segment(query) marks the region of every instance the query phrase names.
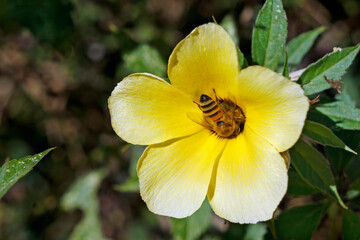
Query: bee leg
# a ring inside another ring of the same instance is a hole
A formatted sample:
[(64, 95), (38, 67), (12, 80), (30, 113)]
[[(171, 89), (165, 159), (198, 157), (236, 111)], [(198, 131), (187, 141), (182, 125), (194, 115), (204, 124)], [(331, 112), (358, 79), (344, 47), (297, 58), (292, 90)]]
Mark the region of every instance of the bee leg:
[(216, 93), (215, 89), (213, 89), (213, 90), (215, 97), (216, 102), (220, 101), (219, 100)]
[(201, 105), (195, 101), (192, 101), (198, 106), (201, 110)]

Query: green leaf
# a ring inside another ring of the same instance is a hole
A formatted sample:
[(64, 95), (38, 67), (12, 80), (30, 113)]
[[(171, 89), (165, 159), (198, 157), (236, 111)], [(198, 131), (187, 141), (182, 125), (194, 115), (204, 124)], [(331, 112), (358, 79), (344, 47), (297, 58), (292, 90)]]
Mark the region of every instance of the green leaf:
[(345, 166), (346, 166), (352, 157), (355, 156), (354, 154), (344, 150), (338, 149), (340, 148), (335, 148), (327, 146), (326, 145), (324, 149), (327, 157), (330, 162), (331, 167), (334, 173), (334, 175), (337, 175), (343, 171), (344, 167)]
[(282, 75), (287, 78), (290, 79), (289, 72), (288, 59), (288, 55), (286, 51), (285, 53), (285, 60), (283, 68)]
[(248, 63), (242, 52), (240, 50), (238, 46), (237, 48), (238, 60), (240, 68), (241, 69), (243, 69), (247, 67), (248, 65)]
[(289, 209), (284, 211), (275, 221), (276, 232), (278, 239), (289, 239), (296, 240), (311, 239), (312, 236), (329, 206), (328, 204), (312, 204), (310, 205), (302, 206)]
[(350, 103), (337, 101), (338, 102), (327, 103), (317, 107), (317, 110), (327, 116), (337, 124), (335, 125), (344, 129), (353, 130), (360, 130), (360, 110)]
[(247, 230), (245, 235), (244, 240), (263, 240), (265, 235), (267, 232), (267, 228), (266, 224), (262, 223), (258, 223), (256, 224), (252, 224), (248, 225)]
[(353, 82), (349, 82), (347, 81), (345, 86), (341, 90), (341, 94), (336, 95), (336, 99), (339, 101), (343, 102), (355, 107), (356, 105), (356, 101), (352, 99), (352, 98), (349, 93), (350, 89), (348, 88), (353, 88), (357, 89), (357, 86), (355, 86), (351, 84)]
[(321, 27), (314, 30), (304, 33), (293, 39), (287, 44), (286, 49), (288, 56), (288, 63), (291, 69), (300, 64), (301, 61), (313, 44), (315, 40), (326, 28), (325, 27)]
[(10, 161), (6, 161), (2, 166), (0, 169), (0, 200), (4, 195), (17, 181), (28, 173), (40, 160), (52, 150), (55, 148), (51, 148), (32, 156), (28, 156), (20, 159), (18, 160), (15, 159)]
[(359, 155), (354, 156), (353, 154), (353, 157), (350, 159), (349, 159), (348, 163), (344, 169), (347, 176), (351, 182), (356, 181), (358, 177), (359, 179), (360, 173), (360, 159)]
[(145, 72), (150, 73), (162, 77), (166, 77), (166, 64), (158, 51), (154, 48), (148, 45), (144, 44), (145, 45), (141, 45), (132, 51), (127, 53), (123, 55), (125, 66), (130, 72), (135, 73)]
[(234, 19), (232, 15), (229, 14), (224, 17), (221, 23), (221, 25), (229, 34), (236, 45), (240, 44), (239, 43), (239, 39), (236, 24)]
[(348, 208), (344, 203), (338, 193), (337, 189), (335, 185), (331, 185), (330, 188), (334, 193), (338, 202), (340, 205), (341, 206), (345, 209), (349, 209)]
[(200, 235), (206, 231), (210, 224), (211, 213), (211, 209), (209, 204), (207, 200), (205, 200), (200, 209), (196, 211), (193, 215), (183, 219), (179, 219), (171, 218), (172, 232), (175, 238), (176, 239), (187, 240), (198, 239)]
[(116, 185), (114, 187), (115, 190), (122, 192), (139, 192), (139, 180), (137, 176), (133, 176), (129, 178), (128, 178), (126, 182), (122, 184)]
[(290, 168), (288, 172), (289, 178), (289, 180), (287, 194), (295, 196), (301, 196), (310, 195), (314, 194), (319, 193), (319, 190), (310, 186), (309, 184), (304, 181), (294, 169), (295, 168)]
[[(345, 80), (345, 84), (342, 85), (341, 93), (342, 91), (342, 93), (336, 96), (338, 100), (342, 101), (349, 102), (358, 106), (360, 106), (360, 96), (359, 92), (360, 84), (359, 77), (360, 79), (360, 71), (358, 71), (358, 67), (352, 67), (354, 68), (350, 68), (346, 75), (342, 78)], [(356, 60), (358, 66), (360, 60)]]
[[(328, 158), (331, 164), (332, 169), (336, 176), (339, 174), (343, 175), (345, 170), (346, 175), (351, 182), (359, 176), (360, 176), (360, 169), (357, 165), (356, 161), (357, 162), (359, 158), (359, 155), (355, 155), (352, 153), (341, 149), (325, 146), (325, 151)], [(360, 131), (348, 130), (338, 129), (335, 133), (344, 143), (356, 152), (360, 152), (360, 144), (359, 146), (360, 138)], [(346, 167), (350, 164), (350, 168)], [(356, 163), (356, 165), (351, 164)], [(335, 126), (335, 124), (332, 125)]]
[(331, 191), (330, 186), (335, 185), (334, 177), (332, 173), (326, 160), (321, 153), (311, 146), (306, 144), (301, 138), (290, 151), (291, 158), (292, 162), (291, 162), (299, 174), (307, 183), (323, 192), (328, 194), (334, 197), (336, 197), (332, 190)]
[(93, 171), (79, 178), (62, 198), (61, 201), (61, 207), (67, 211), (72, 210), (79, 209), (83, 211), (83, 216), (82, 218), (73, 231), (68, 239), (71, 240), (89, 240), (87, 239), (106, 240), (102, 233), (99, 212), (99, 204), (97, 194), (100, 184), (102, 180), (107, 174), (106, 170), (102, 169), (98, 169), (100, 170)]
[[(310, 107), (309, 111), (308, 112), (307, 119), (311, 121), (317, 122), (324, 125), (325, 126), (331, 129), (333, 129), (335, 126), (335, 122), (332, 120), (327, 116), (319, 112), (316, 108)], [(315, 107), (316, 106), (320, 105), (320, 103), (316, 103)], [(322, 101), (321, 104), (323, 104)]]
[(274, 70), (277, 66), (279, 60), (284, 51), (284, 49), (287, 33), (287, 22), (285, 12), (281, 0), (267, 0), (264, 5), (260, 11), (256, 20), (255, 26), (253, 30), (252, 53), (253, 64), (258, 64), (269, 68)]
[(339, 80), (343, 75), (346, 71), (346, 69), (350, 66), (360, 49), (360, 44), (356, 45), (358, 46), (346, 48), (328, 54), (316, 62), (307, 67), (307, 68), (299, 78), (298, 83), (302, 84), (306, 95), (310, 95), (324, 90), (330, 88), (329, 84), (324, 78), (325, 75), (328, 80)]
[(341, 148), (350, 152), (357, 154), (357, 153), (350, 148), (340, 139), (328, 128), (322, 124), (307, 120), (306, 119), (305, 125), (303, 129), (303, 134), (310, 139), (316, 142), (326, 146), (330, 146), (338, 148)]
[(292, 160), (292, 164), (295, 168), (301, 177), (308, 183), (314, 187), (338, 200), (338, 202), (342, 207), (347, 208), (341, 199), (338, 193), (335, 182), (334, 177), (328, 164), (326, 160), (320, 152), (300, 139), (290, 151), (291, 158)]
[(343, 213), (342, 226), (342, 234), (343, 240), (347, 240), (360, 239), (360, 220), (358, 215), (351, 210), (343, 210), (342, 213)]

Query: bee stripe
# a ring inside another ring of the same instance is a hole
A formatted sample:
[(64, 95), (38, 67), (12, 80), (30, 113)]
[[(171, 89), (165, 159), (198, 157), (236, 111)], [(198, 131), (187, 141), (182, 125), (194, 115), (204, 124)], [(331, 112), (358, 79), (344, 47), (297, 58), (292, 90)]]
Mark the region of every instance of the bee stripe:
[(201, 102), (200, 105), (202, 108), (207, 108), (213, 105), (214, 104), (216, 103), (211, 99), (208, 100), (204, 102)]
[(210, 107), (205, 109), (204, 107), (202, 110), (204, 114), (209, 113), (218, 108), (220, 108), (216, 105), (212, 106), (210, 106)]
[(209, 116), (209, 117), (215, 114), (221, 110), (216, 106), (216, 108), (214, 108), (211, 112), (205, 113), (204, 114), (205, 116)]
[(223, 115), (221, 111), (219, 110), (214, 113), (208, 116), (210, 118), (214, 121), (216, 121), (222, 117)]
[(220, 109), (219, 106), (215, 104), (216, 105), (209, 107), (211, 108), (203, 109), (202, 110), (205, 116), (209, 116), (212, 115), (217, 112), (221, 110)]

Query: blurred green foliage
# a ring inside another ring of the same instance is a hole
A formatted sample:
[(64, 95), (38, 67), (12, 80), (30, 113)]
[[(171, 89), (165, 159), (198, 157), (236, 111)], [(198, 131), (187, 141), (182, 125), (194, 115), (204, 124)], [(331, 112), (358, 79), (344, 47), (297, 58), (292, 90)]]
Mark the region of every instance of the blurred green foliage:
[[(12, 187), (0, 202), (0, 239), (9, 240), (47, 239), (54, 240), (69, 239), (90, 215), (95, 223), (98, 236), (113, 239), (172, 239), (171, 219), (150, 214), (137, 192), (126, 192), (136, 185), (136, 162), (144, 148), (129, 146), (115, 135), (111, 127), (107, 105), (107, 99), (115, 86), (123, 77), (134, 72), (147, 72), (166, 77), (166, 62), (174, 46), (196, 26), (212, 21), (212, 16), (227, 29), (240, 46), (241, 51), (247, 59), (251, 59), (251, 36), (256, 17), (264, 1), (218, 0), (180, 1), (153, 0), (145, 1), (115, 0), (62, 0), (44, 1), (0, 0), (0, 165), (8, 158), (16, 158), (35, 153), (52, 146), (58, 147), (31, 172)], [(336, 46), (342, 47), (353, 46), (360, 42), (360, 4), (357, 0), (334, 1), (306, 0), (285, 0), (284, 4), (288, 21), (288, 42), (300, 34), (324, 26), (328, 28), (309, 50), (309, 54), (300, 63), (299, 68), (307, 66), (329, 52)], [(292, 166), (290, 170), (289, 191), (275, 215), (281, 214), (274, 223), (279, 239), (294, 236), (293, 225), (303, 230), (302, 240), (313, 234), (313, 239), (327, 239), (331, 232), (331, 217), (326, 215), (328, 204), (321, 203), (324, 198), (320, 191), (309, 186)], [(356, 236), (348, 233), (360, 225), (358, 214), (360, 207), (360, 161), (359, 156), (331, 146), (322, 147), (315, 144), (314, 152), (326, 153), (331, 166), (330, 170), (336, 177), (330, 181), (338, 187), (338, 192), (351, 210), (333, 211), (338, 218), (342, 217), (343, 230), (334, 228), (335, 236), (351, 239)], [(322, 110), (311, 109), (311, 120), (322, 124), (333, 131), (336, 136), (354, 151), (360, 152), (360, 131), (349, 131), (338, 128), (347, 123), (337, 122), (336, 115), (329, 119), (319, 112), (347, 110), (336, 105), (351, 102), (352, 112), (357, 115), (356, 107), (360, 106), (359, 59), (345, 76), (340, 103), (331, 103), (339, 93), (334, 89), (330, 89), (321, 94)], [(201, 228), (194, 238), (207, 239), (271, 239), (272, 227), (261, 224), (248, 226), (229, 223), (211, 214), (207, 228)], [(76, 186), (90, 188), (81, 190), (83, 201), (93, 205), (92, 211), (80, 202), (61, 209)], [(130, 179), (135, 183), (121, 192), (114, 190)], [(186, 229), (185, 225), (194, 220), (186, 219), (177, 222), (178, 229)], [(95, 176), (96, 182), (87, 181), (88, 176)], [(290, 53), (288, 59), (290, 66), (294, 58)]]
[(79, 178), (75, 183), (61, 199), (61, 205), (63, 209), (67, 211), (72, 210), (79, 209), (83, 211), (83, 215), (82, 219), (78, 224), (74, 230), (69, 238), (71, 240), (91, 239), (98, 240), (103, 240), (107, 239), (103, 236), (101, 228), (101, 224), (99, 220), (99, 205), (97, 196), (97, 192), (100, 184), (103, 179), (106, 175), (106, 171), (103, 169), (91, 172)]
[(211, 208), (209, 203), (205, 200), (199, 210), (197, 210), (194, 214), (187, 218), (183, 219), (177, 219), (173, 218), (171, 219), (172, 231), (174, 239), (183, 240), (192, 240), (197, 239), (206, 231), (210, 224), (211, 214)]

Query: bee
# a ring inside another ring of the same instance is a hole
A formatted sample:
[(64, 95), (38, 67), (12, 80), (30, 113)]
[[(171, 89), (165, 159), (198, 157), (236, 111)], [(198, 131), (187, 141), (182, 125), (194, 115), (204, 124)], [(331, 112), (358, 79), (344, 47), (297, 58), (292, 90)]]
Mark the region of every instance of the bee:
[(218, 135), (219, 137), (226, 138), (234, 138), (240, 134), (244, 130), (245, 116), (241, 108), (231, 101), (226, 99), (219, 99), (214, 90), (215, 96), (215, 100), (208, 96), (209, 95), (202, 94), (200, 98), (199, 104), (195, 102), (203, 113), (204, 119), (208, 126), (208, 128)]

